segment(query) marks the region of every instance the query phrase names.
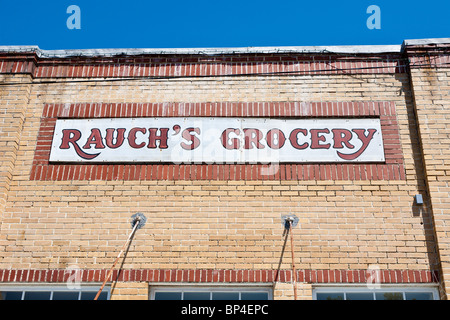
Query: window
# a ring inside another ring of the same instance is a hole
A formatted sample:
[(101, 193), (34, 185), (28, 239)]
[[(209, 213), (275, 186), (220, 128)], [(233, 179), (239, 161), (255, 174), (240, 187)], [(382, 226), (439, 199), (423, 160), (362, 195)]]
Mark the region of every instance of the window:
[(382, 286), (378, 289), (370, 289), (365, 286), (355, 287), (325, 287), (316, 287), (313, 291), (313, 299), (318, 300), (438, 300), (439, 296), (437, 288), (433, 287), (427, 287), (413, 286), (409, 287), (391, 286)]
[(258, 287), (244, 288), (240, 288), (234, 287), (230, 288), (222, 287), (213, 288), (209, 287), (187, 287), (156, 287), (152, 288), (150, 298), (154, 300), (267, 300), (272, 299), (272, 294), (271, 289)]
[[(97, 293), (100, 288), (93, 287), (89, 287), (78, 289), (69, 289), (65, 286), (47, 287), (32, 286), (28, 287), (0, 287), (0, 300), (94, 300)], [(99, 296), (98, 300), (109, 300), (110, 295), (109, 288), (104, 288)]]

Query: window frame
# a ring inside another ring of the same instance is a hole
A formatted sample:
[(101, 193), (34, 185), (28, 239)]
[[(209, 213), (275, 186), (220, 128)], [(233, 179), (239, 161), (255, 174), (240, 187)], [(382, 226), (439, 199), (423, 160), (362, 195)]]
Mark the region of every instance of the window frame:
[(406, 300), (406, 293), (422, 292), (425, 293), (432, 293), (432, 300), (440, 300), (438, 286), (434, 284), (426, 285), (427, 284), (415, 285), (407, 285), (403, 284), (393, 285), (385, 285), (381, 284), (379, 288), (368, 288), (367, 284), (357, 285), (317, 285), (313, 287), (313, 292), (312, 296), (313, 300), (317, 300), (317, 293), (344, 293), (344, 298), (342, 301), (348, 300), (346, 298), (346, 293), (372, 293), (373, 295), (374, 301), (381, 301), (376, 299), (375, 293), (402, 293), (403, 300)]
[[(21, 285), (17, 286), (7, 285), (0, 285), (0, 292), (22, 292), (21, 301), (23, 301), (25, 296), (25, 292), (50, 292), (50, 299), (48, 300), (53, 300), (53, 296), (54, 292), (78, 292), (78, 301), (80, 301), (81, 295), (84, 292), (98, 292), (101, 286), (100, 285), (96, 286), (82, 286), (78, 289), (74, 289), (68, 288), (66, 284), (62, 285)], [(111, 296), (111, 291), (110, 287), (105, 286), (102, 291), (102, 293), (107, 292), (107, 300), (110, 300)]]
[(150, 289), (149, 300), (155, 300), (155, 296), (156, 292), (181, 292), (181, 301), (190, 301), (183, 299), (185, 292), (209, 292), (210, 296), (210, 300), (203, 300), (206, 301), (212, 301), (212, 294), (215, 292), (239, 292), (239, 301), (241, 301), (241, 293), (250, 292), (259, 292), (268, 294), (268, 300), (273, 300), (273, 286), (258, 286), (253, 285), (249, 286), (241, 285), (238, 286), (234, 285), (229, 285), (223, 284), (219, 286), (209, 285), (197, 285), (189, 284), (175, 285), (151, 284)]

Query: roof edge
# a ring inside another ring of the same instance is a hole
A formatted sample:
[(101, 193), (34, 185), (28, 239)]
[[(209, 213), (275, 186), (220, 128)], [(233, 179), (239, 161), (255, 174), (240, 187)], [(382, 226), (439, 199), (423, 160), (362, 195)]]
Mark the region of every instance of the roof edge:
[(81, 57), (103, 57), (126, 56), (149, 55), (202, 55), (247, 54), (390, 54), (402, 54), (407, 46), (423, 46), (445, 44), (450, 44), (450, 38), (435, 38), (433, 39), (418, 39), (404, 40), (402, 45), (365, 45), (321, 46), (298, 46), (264, 47), (246, 47), (224, 48), (130, 48), (104, 49), (79, 49), (57, 50), (45, 50), (41, 49), (37, 46), (0, 46), (0, 53), (8, 53), (35, 54), (40, 58), (58, 58)]
[(148, 55), (208, 55), (241, 54), (371, 54), (394, 53), (400, 53), (401, 49), (401, 45), (366, 45), (364, 46), (303, 46), (293, 47), (289, 46), (283, 47), (247, 47), (225, 48), (164, 48), (160, 49), (146, 48), (138, 48), (98, 49), (80, 49), (58, 50), (43, 50), (36, 46), (0, 46), (0, 53), (28, 53), (35, 54), (40, 58), (57, 58), (80, 57), (102, 57), (125, 56)]

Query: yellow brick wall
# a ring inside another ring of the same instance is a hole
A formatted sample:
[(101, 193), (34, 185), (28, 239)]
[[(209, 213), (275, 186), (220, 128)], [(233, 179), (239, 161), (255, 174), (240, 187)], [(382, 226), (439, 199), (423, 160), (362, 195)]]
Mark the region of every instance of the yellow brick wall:
[[(274, 300), (295, 300), (294, 287), (292, 283), (286, 283), (274, 282), (273, 293)], [(297, 300), (312, 300), (312, 285), (308, 283), (296, 283), (297, 291)]]
[(115, 282), (111, 285), (110, 298), (112, 300), (148, 300), (149, 292), (149, 288), (148, 283), (144, 282)]
[(450, 188), (449, 184), (450, 164), (450, 143), (449, 139), (450, 113), (450, 68), (427, 68), (412, 68), (411, 73), (411, 78), (415, 99), (415, 107), (417, 115), (425, 167), (425, 172), (434, 219), (438, 247), (442, 264), (443, 290), (450, 288)]
[[(132, 214), (142, 211), (148, 219), (146, 226), (138, 231), (122, 268), (216, 269), (291, 269), (291, 257), (286, 251), (282, 256), (283, 236), (282, 215), (292, 213), (299, 217), (299, 227), (295, 229), (296, 267), (300, 269), (365, 269), (373, 263), (384, 269), (430, 270), (437, 267), (438, 260), (428, 198), (423, 209), (413, 205), (413, 195), (426, 193), (418, 135), (416, 128), (413, 99), (407, 74), (339, 75), (248, 77), (197, 79), (151, 80), (80, 83), (35, 84), (26, 86), (0, 87), (0, 120), (10, 121), (12, 112), (14, 124), (2, 123), (0, 140), (1, 168), (0, 174), (1, 244), (0, 269), (63, 269), (74, 263), (83, 268), (108, 269), (131, 230), (129, 220)], [(224, 102), (229, 101), (300, 101), (304, 102), (343, 101), (395, 101), (407, 180), (365, 181), (30, 181), (29, 177), (44, 103), (153, 102)], [(144, 298), (148, 292), (147, 283), (115, 283), (112, 298)], [(292, 283), (276, 283), (274, 289), (274, 298), (292, 298)], [(298, 283), (300, 296), (305, 299), (311, 299), (311, 284)], [(441, 157), (431, 174), (438, 175), (446, 170)], [(448, 193), (436, 178), (436, 191), (441, 199)], [(29, 81), (30, 77), (15, 75), (10, 81)], [(15, 127), (11, 139), (5, 139), (4, 131)], [(444, 238), (448, 229), (437, 229)]]
[(0, 82), (4, 86), (0, 91), (0, 230), (3, 230), (0, 234), (0, 244), (3, 248), (6, 244), (7, 233), (2, 225), (5, 221), (8, 223), (7, 217), (4, 216), (5, 208), (8, 200), (7, 198), (15, 166), (18, 159), (18, 150), (23, 143), (21, 136), (25, 115), (25, 109), (29, 102), (30, 85), (28, 84), (32, 78), (28, 75), (0, 75)]
[[(413, 195), (424, 192), (424, 184), (407, 74), (392, 75), (316, 76), (199, 79), (86, 83), (33, 84), (25, 108), (25, 118), (4, 215), (3, 232), (7, 237), (5, 253), (0, 262), (1, 268), (64, 268), (71, 262), (87, 268), (104, 268), (108, 266), (130, 231), (129, 217), (140, 211), (148, 217), (147, 225), (137, 233), (124, 268), (274, 268), (278, 266), (283, 238), (281, 216), (289, 212), (301, 218), (295, 241), (299, 268), (364, 269), (370, 264), (379, 264), (381, 269), (429, 269), (434, 260), (434, 248), (425, 246), (425, 240), (430, 238), (429, 211), (426, 206), (420, 215), (413, 206)], [(407, 181), (124, 181), (29, 181), (29, 175), (44, 103), (118, 102), (149, 102), (182, 101), (187, 102), (226, 101), (396, 101)], [(291, 263), (283, 260), (282, 268), (289, 268)]]

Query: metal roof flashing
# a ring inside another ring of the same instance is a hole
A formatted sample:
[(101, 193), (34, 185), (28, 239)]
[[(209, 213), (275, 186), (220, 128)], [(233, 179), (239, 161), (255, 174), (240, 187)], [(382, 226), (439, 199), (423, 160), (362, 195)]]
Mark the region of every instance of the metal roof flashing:
[(402, 44), (401, 51), (404, 52), (407, 47), (428, 46), (450, 45), (450, 38), (436, 38), (432, 39), (418, 39), (404, 40)]
[(371, 54), (394, 53), (400, 53), (401, 45), (382, 45), (372, 46), (368, 45), (366, 46), (313, 46), (291, 47), (249, 47), (227, 48), (171, 48), (155, 49), (151, 48), (107, 49), (81, 49), (59, 50), (43, 50), (36, 46), (0, 46), (0, 53), (34, 53), (40, 58), (58, 58), (81, 57), (103, 57), (126, 56), (149, 55), (223, 55), (246, 54)]
[(0, 53), (16, 53), (20, 54), (27, 53), (35, 54), (40, 58), (58, 58), (81, 57), (104, 57), (150, 55), (223, 55), (246, 54), (362, 54), (399, 54), (403, 52), (407, 46), (427, 45), (436, 44), (450, 44), (450, 38), (442, 38), (438, 39), (430, 39), (404, 40), (402, 45), (361, 45), (339, 46), (298, 46), (264, 47), (247, 47), (225, 48), (135, 48), (99, 49), (79, 49), (57, 50), (45, 50), (41, 49), (37, 46), (0, 46)]

